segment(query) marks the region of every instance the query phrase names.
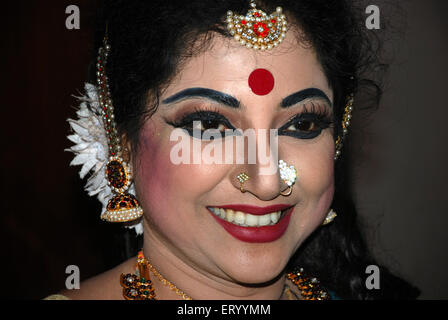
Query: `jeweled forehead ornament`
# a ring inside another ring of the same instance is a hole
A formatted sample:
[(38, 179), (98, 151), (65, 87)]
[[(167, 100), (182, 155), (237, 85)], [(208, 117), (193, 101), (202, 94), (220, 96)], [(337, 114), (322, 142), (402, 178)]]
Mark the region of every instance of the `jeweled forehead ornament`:
[(287, 21), (285, 16), (281, 7), (277, 7), (274, 13), (268, 14), (261, 10), (257, 9), (254, 1), (250, 1), (251, 9), (247, 12), (245, 16), (236, 14), (231, 11), (227, 11), (227, 27), (230, 33), (241, 45), (258, 50), (264, 51), (272, 49), (278, 46), (285, 38), (287, 30)]

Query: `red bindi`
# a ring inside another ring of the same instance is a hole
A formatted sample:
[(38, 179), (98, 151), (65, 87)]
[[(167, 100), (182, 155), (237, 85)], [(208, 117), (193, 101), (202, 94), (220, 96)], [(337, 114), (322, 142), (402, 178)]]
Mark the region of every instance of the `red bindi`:
[(266, 95), (270, 93), (273, 89), (274, 87), (274, 78), (271, 72), (265, 69), (255, 69), (250, 75), (248, 81), (249, 86), (255, 94), (260, 95)]

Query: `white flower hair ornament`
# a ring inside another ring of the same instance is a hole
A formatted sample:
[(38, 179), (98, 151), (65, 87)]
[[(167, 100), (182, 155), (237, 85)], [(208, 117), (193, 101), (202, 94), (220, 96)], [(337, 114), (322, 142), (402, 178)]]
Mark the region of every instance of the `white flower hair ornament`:
[(103, 209), (105, 209), (108, 201), (112, 194), (112, 191), (108, 185), (105, 176), (105, 164), (107, 160), (107, 139), (99, 109), (96, 86), (86, 83), (85, 88), (87, 96), (79, 97), (81, 103), (77, 112), (78, 120), (68, 119), (70, 125), (74, 134), (68, 136), (68, 139), (76, 144), (65, 151), (72, 151), (76, 155), (70, 164), (72, 166), (83, 165), (79, 173), (81, 179), (84, 179), (88, 172), (92, 170), (92, 174), (89, 178), (85, 188), (90, 196), (98, 195), (98, 199), (103, 205)]
[(69, 165), (73, 166), (78, 165), (82, 166), (79, 174), (82, 179), (90, 172), (92, 172), (85, 186), (89, 196), (96, 196), (102, 204), (102, 210), (101, 219), (110, 222), (123, 222), (126, 227), (133, 228), (138, 235), (143, 233), (142, 223), (140, 222), (143, 211), (135, 196), (135, 190), (132, 180), (131, 168), (121, 158), (121, 149), (114, 119), (112, 100), (109, 93), (105, 68), (108, 52), (110, 48), (105, 37), (104, 45), (99, 51), (97, 67), (98, 86), (86, 83), (85, 87), (86, 95), (79, 98), (81, 103), (77, 112), (78, 120), (67, 119), (73, 131), (68, 137), (75, 145), (65, 150), (72, 152), (76, 155)]

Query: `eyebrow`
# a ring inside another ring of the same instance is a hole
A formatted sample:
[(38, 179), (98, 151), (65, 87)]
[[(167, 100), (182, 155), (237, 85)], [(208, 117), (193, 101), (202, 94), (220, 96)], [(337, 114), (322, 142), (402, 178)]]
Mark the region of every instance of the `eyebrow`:
[(319, 98), (323, 99), (331, 106), (333, 105), (332, 104), (330, 100), (326, 94), (321, 90), (316, 88), (309, 88), (297, 92), (290, 95), (283, 99), (281, 103), (281, 107), (283, 108), (287, 108), (299, 103), (307, 99), (314, 98)]
[[(198, 87), (196, 88), (189, 88), (181, 91), (167, 98), (162, 101), (163, 104), (171, 104), (189, 98), (195, 98), (199, 97), (208, 99), (214, 101), (232, 108), (239, 108), (241, 105), (240, 101), (228, 94), (211, 89)], [(297, 104), (307, 99), (314, 98), (319, 98), (323, 99), (331, 106), (333, 106), (329, 98), (322, 90), (315, 88), (308, 88), (292, 94), (283, 99), (280, 105), (283, 108), (287, 108)]]
[(162, 101), (163, 104), (169, 104), (174, 103), (187, 98), (191, 98), (200, 97), (208, 99), (214, 101), (232, 108), (240, 108), (240, 101), (228, 94), (218, 91), (210, 89), (204, 88), (188, 88), (177, 93), (167, 98)]

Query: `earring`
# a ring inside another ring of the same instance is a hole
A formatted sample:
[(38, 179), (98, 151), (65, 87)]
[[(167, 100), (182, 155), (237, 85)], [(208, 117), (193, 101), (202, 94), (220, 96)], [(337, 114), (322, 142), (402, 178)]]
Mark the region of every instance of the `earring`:
[(106, 175), (109, 187), (116, 193), (109, 201), (105, 212), (101, 215), (101, 219), (110, 222), (129, 222), (138, 219), (143, 215), (143, 211), (138, 202), (135, 196), (127, 192), (128, 189), (131, 183), (131, 173), (130, 169), (124, 161), (119, 157), (111, 157), (106, 167)]
[(243, 172), (244, 173), (240, 173), (237, 177), (238, 181), (239, 179), (240, 185), (240, 190), (243, 194), (244, 192), (245, 194), (246, 190), (245, 191), (243, 185), (247, 180), (251, 179), (250, 178), (247, 174)]
[(336, 140), (335, 145), (335, 153), (334, 160), (338, 159), (342, 152), (343, 143), (348, 133), (348, 129), (351, 123), (354, 100), (354, 96), (352, 92), (347, 98), (347, 103), (344, 112), (342, 123), (342, 135), (339, 135)]
[(330, 209), (330, 210), (327, 215), (327, 216), (323, 222), (322, 225), (326, 225), (332, 222), (336, 217), (337, 216), (336, 212), (332, 209)]
[(107, 34), (103, 42), (103, 47), (99, 49), (99, 53), (97, 65), (97, 82), (99, 90), (99, 103), (102, 115), (104, 125), (107, 135), (110, 157), (106, 167), (106, 176), (110, 189), (116, 194), (107, 202), (106, 211), (102, 213), (101, 218), (106, 221), (111, 222), (129, 222), (138, 219), (143, 215), (143, 211), (134, 195), (130, 194), (128, 190), (131, 184), (131, 171), (128, 165), (123, 160), (121, 156), (121, 145), (114, 118), (114, 111), (108, 85), (108, 81), (105, 68), (110, 47), (107, 42)]
[(292, 188), (297, 178), (297, 171), (294, 166), (290, 165), (289, 168), (286, 162), (282, 160), (279, 160), (279, 166), (280, 178), (288, 185), (288, 189), (284, 191), (281, 191), (280, 194), (284, 196), (289, 196), (292, 192)]

